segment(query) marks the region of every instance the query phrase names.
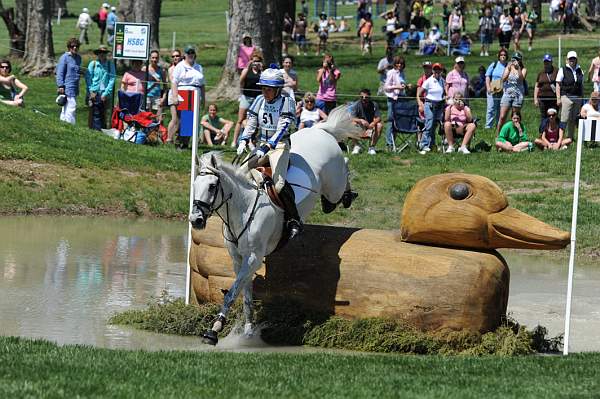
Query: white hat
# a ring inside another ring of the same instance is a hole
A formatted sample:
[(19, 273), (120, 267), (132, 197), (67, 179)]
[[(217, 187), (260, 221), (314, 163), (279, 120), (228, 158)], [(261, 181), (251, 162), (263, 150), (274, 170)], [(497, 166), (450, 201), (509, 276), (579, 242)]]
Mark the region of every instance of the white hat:
[(574, 51), (569, 51), (567, 54), (567, 59), (574, 58), (578, 58), (577, 55), (578, 54)]
[(84, 13), (89, 13), (89, 9), (84, 7), (82, 11)]
[(116, 11), (116, 7), (114, 6), (112, 6), (111, 9), (111, 11)]
[(103, 3), (102, 6), (104, 8), (110, 8), (110, 5), (107, 3)]
[(465, 61), (464, 57), (460, 56), (459, 56), (455, 58), (455, 63), (464, 62), (465, 62)]
[(548, 115), (553, 114), (557, 115), (555, 114), (557, 114), (557, 110), (554, 108), (549, 108), (547, 111), (547, 113)]

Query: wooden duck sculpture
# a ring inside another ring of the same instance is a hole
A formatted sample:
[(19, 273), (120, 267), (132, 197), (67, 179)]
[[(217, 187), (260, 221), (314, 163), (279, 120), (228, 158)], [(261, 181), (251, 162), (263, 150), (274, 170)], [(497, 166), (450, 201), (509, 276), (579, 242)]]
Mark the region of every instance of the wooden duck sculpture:
[[(497, 328), (506, 312), (509, 289), (509, 268), (496, 248), (560, 249), (569, 244), (569, 233), (554, 228), (526, 214), (509, 207), (505, 196), (496, 184), (481, 176), (454, 173), (433, 176), (419, 181), (407, 196), (402, 214), (401, 231), (391, 231), (307, 225), (303, 236), (265, 259), (265, 267), (255, 279), (254, 287), (257, 298), (276, 301), (282, 298), (295, 301), (311, 309), (352, 318), (383, 317), (405, 320), (424, 330), (448, 329), (487, 332)], [(220, 223), (213, 219), (204, 231), (194, 231), (190, 262), (192, 269), (192, 291), (198, 301), (220, 301), (233, 280), (231, 261), (223, 246)]]

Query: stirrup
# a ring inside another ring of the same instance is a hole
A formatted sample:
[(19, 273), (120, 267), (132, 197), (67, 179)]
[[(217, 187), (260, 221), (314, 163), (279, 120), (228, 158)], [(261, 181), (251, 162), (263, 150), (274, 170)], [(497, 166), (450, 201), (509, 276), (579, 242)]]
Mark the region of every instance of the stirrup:
[(354, 200), (358, 197), (358, 193), (357, 193), (353, 191), (349, 190), (344, 192), (341, 201), (344, 208), (349, 208)]
[(303, 228), (302, 223), (294, 219), (289, 219), (287, 222), (287, 227), (289, 231), (289, 240), (291, 240), (303, 232)]

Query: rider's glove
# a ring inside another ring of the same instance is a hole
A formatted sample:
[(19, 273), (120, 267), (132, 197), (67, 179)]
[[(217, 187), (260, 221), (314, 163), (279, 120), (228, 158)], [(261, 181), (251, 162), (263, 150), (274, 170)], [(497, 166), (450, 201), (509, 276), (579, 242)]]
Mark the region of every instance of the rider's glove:
[(270, 151), (270, 147), (266, 144), (264, 144), (256, 151), (256, 155), (258, 158), (262, 158), (264, 156)]
[(241, 155), (246, 149), (247, 144), (245, 140), (241, 140), (238, 146), (237, 151), (237, 155)]

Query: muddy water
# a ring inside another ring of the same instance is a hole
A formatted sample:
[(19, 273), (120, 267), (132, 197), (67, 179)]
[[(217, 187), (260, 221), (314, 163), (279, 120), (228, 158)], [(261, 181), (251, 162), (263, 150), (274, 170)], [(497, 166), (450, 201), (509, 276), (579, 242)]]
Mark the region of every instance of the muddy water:
[[(69, 217), (4, 217), (0, 218), (0, 334), (47, 339), (63, 344), (85, 344), (110, 348), (208, 350), (197, 338), (156, 334), (118, 326), (107, 325), (106, 321), (113, 313), (135, 308), (141, 308), (164, 291), (174, 297), (183, 297), (185, 293), (186, 247), (186, 223), (105, 218)], [(563, 332), (567, 262), (548, 257), (521, 256), (516, 252), (504, 252), (511, 269), (509, 311), (518, 321), (531, 327), (540, 324), (548, 327), (552, 336)], [(573, 304), (571, 351), (600, 350), (600, 268), (578, 267), (576, 271)], [(219, 344), (220, 350), (265, 350), (259, 341), (242, 342), (234, 337), (230, 337)]]

